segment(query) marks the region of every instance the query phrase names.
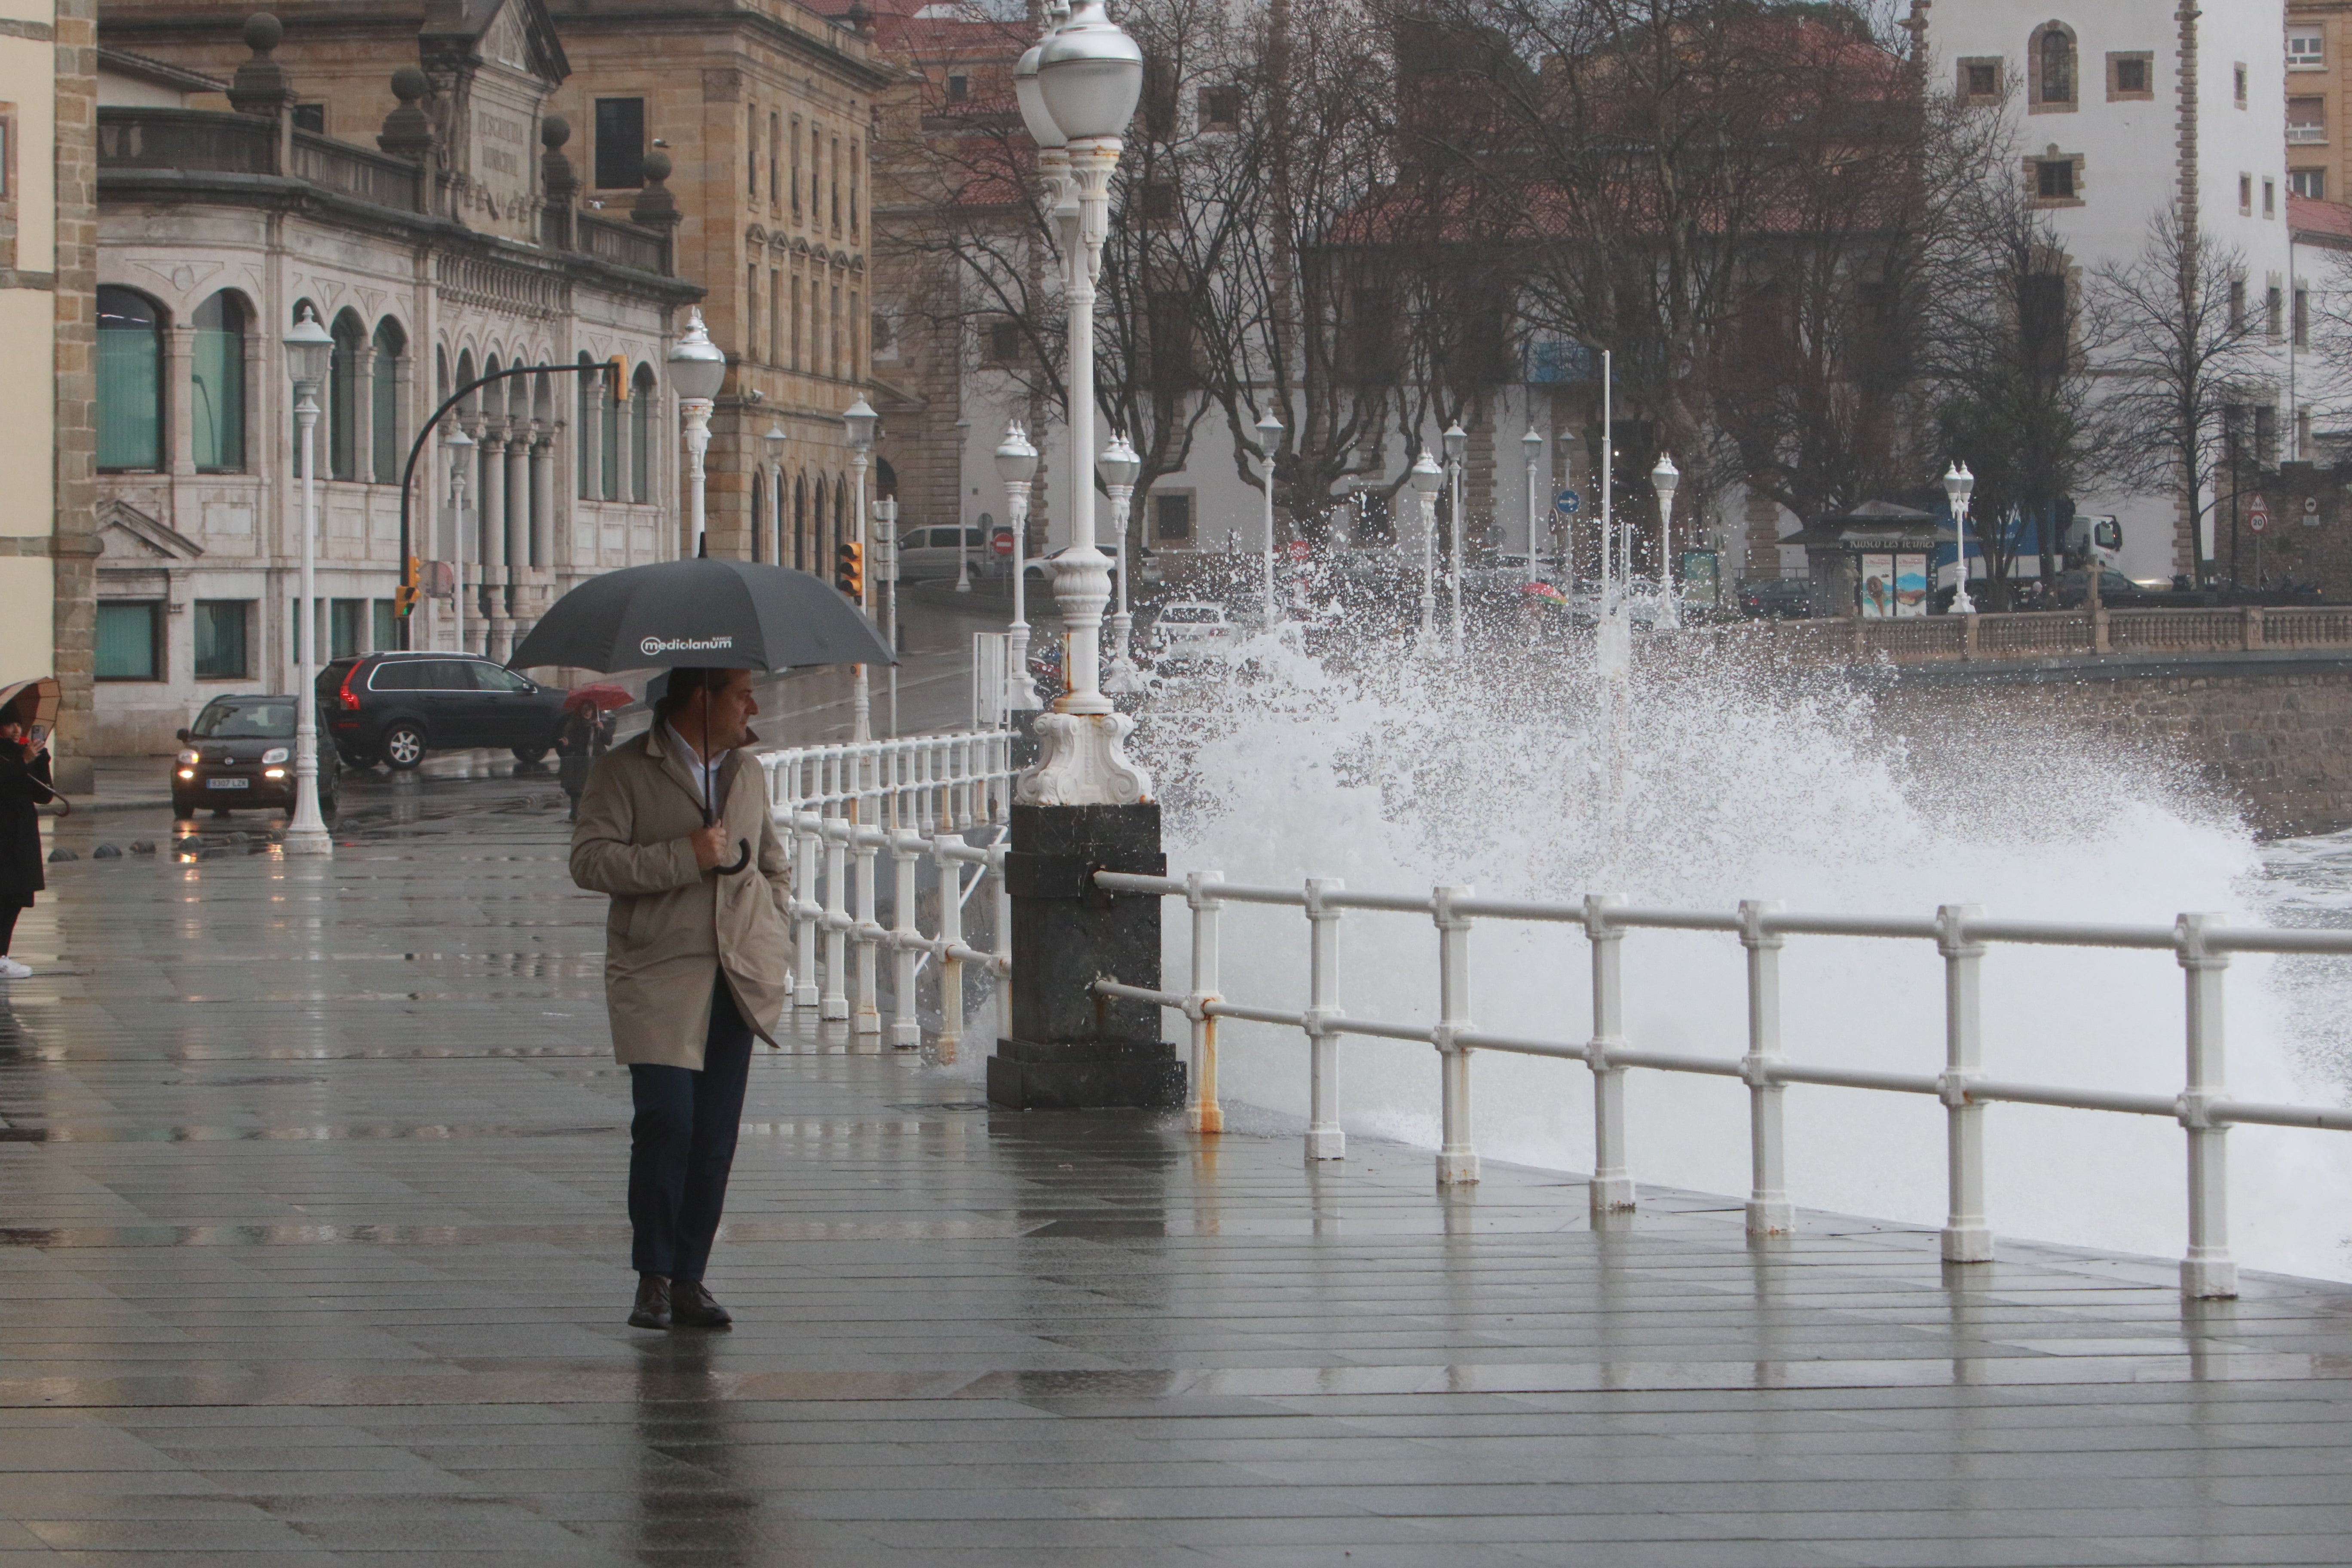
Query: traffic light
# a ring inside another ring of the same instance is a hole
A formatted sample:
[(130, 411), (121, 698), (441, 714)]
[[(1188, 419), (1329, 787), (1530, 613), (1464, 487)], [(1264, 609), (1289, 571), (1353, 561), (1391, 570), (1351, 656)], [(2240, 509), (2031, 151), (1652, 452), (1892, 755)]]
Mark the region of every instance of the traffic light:
[(407, 558), (406, 571), (403, 580), (396, 588), (394, 601), (396, 617), (405, 618), (413, 614), (420, 595), (421, 563), (418, 557), (412, 555)]
[(835, 586), (854, 600), (863, 603), (865, 570), (863, 544), (853, 540), (845, 540), (837, 545)]

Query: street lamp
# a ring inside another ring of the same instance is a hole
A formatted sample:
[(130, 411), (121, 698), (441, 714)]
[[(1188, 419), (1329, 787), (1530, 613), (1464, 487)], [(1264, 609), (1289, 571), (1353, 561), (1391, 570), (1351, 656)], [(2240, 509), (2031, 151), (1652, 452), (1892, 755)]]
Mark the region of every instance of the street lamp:
[(1462, 654), (1464, 643), (1463, 609), (1464, 537), (1463, 498), (1465, 460), (1469, 436), (1457, 420), (1443, 435), (1451, 482), (1450, 500), (1451, 527), (1450, 551), (1451, 648), (1457, 658)]
[(956, 500), (953, 516), (956, 524), (959, 553), (959, 575), (954, 591), (961, 594), (971, 593), (970, 548), (971, 530), (965, 525), (964, 513), (965, 487), (962, 482), (966, 450), (971, 426), (970, 418), (959, 418), (954, 425), (958, 447), (958, 460), (954, 490)]
[(997, 470), (1007, 489), (1009, 519), (1014, 542), (1013, 559), (1013, 609), (1007, 641), (1004, 704), (1010, 711), (1034, 711), (1044, 705), (1028, 671), (1026, 658), (1031, 628), (1025, 619), (1025, 539), (1032, 483), (1039, 458), (1017, 420), (1008, 425), (1006, 437), (994, 454)]
[(1966, 560), (1966, 522), (1974, 484), (1972, 473), (1955, 460), (1948, 468), (1943, 481), (1954, 521), (1956, 584), (1954, 596), (1947, 613), (1970, 616), (1978, 612), (1969, 593)]
[(1270, 629), (1275, 623), (1274, 519), (1275, 460), (1284, 426), (1270, 407), (1255, 425), (1264, 463), (1264, 532), (1262, 553), (1262, 591), (1264, 625)]
[(1103, 681), (1104, 690), (1116, 694), (1131, 694), (1144, 690), (1144, 684), (1131, 658), (1129, 643), (1132, 617), (1129, 612), (1128, 548), (1133, 487), (1143, 465), (1123, 433), (1116, 433), (1097, 463), (1111, 501), (1116, 546), (1117, 611), (1107, 621), (1111, 637), (1111, 656)]
[(782, 464), (789, 437), (779, 422), (772, 422), (763, 440), (773, 480), (771, 495), (777, 564), (784, 565), (785, 490)]
[(667, 355), (672, 385), (678, 398), (689, 462), (690, 521), (698, 557), (707, 554), (705, 533), (705, 458), (709, 440), (709, 422), (715, 400), (726, 375), (726, 357), (710, 339), (698, 308), (690, 307), (688, 327)]
[(333, 848), (320, 812), (317, 791), (316, 649), (317, 624), (314, 572), (316, 523), (315, 437), (319, 416), (318, 391), (331, 371), (335, 342), (307, 303), (299, 318), (283, 339), (299, 434), (302, 556), (298, 637), (298, 721), (296, 756), (297, 804), (283, 843), (289, 855), (328, 855)]
[(1680, 625), (1675, 586), (1673, 574), (1671, 541), (1673, 500), (1680, 476), (1669, 455), (1663, 454), (1650, 477), (1658, 499), (1660, 524), (1659, 601), (1653, 625), (1654, 629), (1675, 629)]
[[(886, 639), (895, 653), (898, 647), (897, 596), (898, 571), (898, 504), (895, 497), (882, 497), (874, 503), (873, 517), (881, 526), (882, 548), (876, 553), (884, 575), (886, 594)], [(898, 669), (895, 663), (888, 668), (889, 722), (893, 740), (898, 736)]]
[[(861, 395), (843, 415), (846, 442), (852, 453), (855, 489), (851, 524), (865, 537), (858, 542), (863, 545), (859, 608), (870, 615), (872, 577), (876, 565), (866, 510), (866, 475), (878, 416)], [(853, 739), (861, 742), (872, 740), (868, 667), (861, 663), (853, 666)]]
[(1527, 581), (1530, 584), (1538, 582), (1540, 578), (1538, 548), (1538, 535), (1542, 500), (1538, 477), (1538, 468), (1545, 444), (1544, 439), (1530, 425), (1521, 442), (1526, 463), (1527, 485)]
[(456, 421), (449, 423), (442, 443), (448, 458), (453, 524), (453, 609), (456, 651), (467, 652), (465, 631), (465, 524), (464, 509), (467, 467), (473, 459), (476, 443)]
[(1420, 626), (1419, 645), (1426, 653), (1433, 638), (1435, 604), (1434, 564), (1435, 496), (1443, 481), (1443, 473), (1433, 456), (1424, 449), (1411, 470), (1410, 480), (1421, 506), (1423, 587), (1419, 599)]
[(1109, 601), (1109, 560), (1098, 548), (1094, 523), (1094, 491), (1084, 467), (1096, 447), (1094, 339), (1096, 287), (1109, 216), (1109, 182), (1123, 150), (1121, 138), (1139, 100), (1144, 71), (1141, 49), (1106, 14), (1100, 0), (1080, 0), (1070, 18), (1044, 41), (1037, 57), (1036, 90), (1045, 116), (1068, 142), (1069, 177), (1077, 201), (1077, 253), (1072, 259), (1067, 287), (1071, 543), (1055, 559), (1055, 591), (1065, 626), (1066, 696), (1035, 725), (1044, 748), (1041, 759), (1020, 781), (1017, 798), (1028, 805), (1063, 805), (1133, 804), (1150, 798), (1150, 779), (1123, 755), (1122, 744), (1134, 721), (1118, 711), (1100, 688), (1099, 639), (1104, 608)]

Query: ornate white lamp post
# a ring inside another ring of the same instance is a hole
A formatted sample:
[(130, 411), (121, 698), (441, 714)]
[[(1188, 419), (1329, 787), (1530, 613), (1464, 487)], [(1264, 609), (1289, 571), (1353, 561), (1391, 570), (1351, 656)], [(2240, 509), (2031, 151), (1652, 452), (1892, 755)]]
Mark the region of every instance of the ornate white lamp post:
[(1540, 580), (1538, 551), (1538, 528), (1542, 509), (1542, 499), (1538, 476), (1538, 468), (1544, 447), (1544, 438), (1530, 426), (1521, 441), (1526, 465), (1527, 488), (1527, 582), (1532, 584)]
[[(885, 497), (875, 501), (872, 513), (881, 533), (881, 548), (876, 552), (879, 570), (884, 574), (885, 594), (885, 637), (895, 652), (898, 647), (897, 605), (898, 568), (898, 504), (895, 497)], [(887, 670), (890, 738), (898, 736), (898, 668), (894, 663)]]
[(452, 544), (454, 634), (456, 651), (465, 652), (465, 501), (467, 468), (473, 459), (476, 443), (454, 419), (447, 426), (442, 443), (447, 457), (453, 523)]
[[(843, 415), (846, 443), (851, 450), (854, 479), (852, 525), (862, 537), (859, 609), (870, 615), (873, 578), (877, 566), (866, 507), (866, 475), (878, 417), (861, 395)], [(872, 740), (868, 667), (861, 663), (853, 667), (853, 738), (857, 741)]]
[(298, 721), (296, 752), (297, 803), (284, 838), (288, 855), (329, 855), (333, 850), (319, 804), (317, 787), (316, 647), (317, 625), (314, 572), (316, 523), (315, 437), (320, 410), (317, 394), (331, 370), (334, 340), (306, 304), (299, 319), (283, 338), (299, 433), (301, 529), (302, 548), (298, 641)]
[(1435, 594), (1434, 539), (1436, 495), (1443, 482), (1443, 473), (1433, 456), (1424, 449), (1410, 472), (1410, 482), (1419, 502), (1421, 516), (1423, 588), (1419, 599), (1419, 647), (1425, 653), (1431, 648), (1434, 630)]
[(1040, 47), (1036, 80), (1045, 113), (1066, 140), (1079, 213), (1077, 255), (1070, 270), (1068, 292), (1071, 542), (1055, 560), (1055, 591), (1066, 628), (1066, 695), (1036, 723), (1044, 754), (1019, 782), (1018, 797), (1026, 804), (1050, 805), (1128, 805), (1150, 799), (1150, 780), (1123, 754), (1123, 741), (1134, 725), (1100, 690), (1099, 638), (1103, 611), (1109, 599), (1109, 562), (1096, 543), (1093, 489), (1083, 465), (1095, 449), (1094, 326), (1095, 287), (1108, 223), (1108, 182), (1122, 152), (1122, 136), (1140, 96), (1144, 60), (1135, 41), (1108, 19), (1099, 0), (1085, 0)]
[(1966, 556), (1967, 520), (1973, 486), (1973, 473), (1956, 461), (1948, 468), (1943, 481), (1948, 496), (1954, 522), (1956, 555), (1955, 563), (1955, 593), (1948, 613), (1958, 615), (1972, 615), (1978, 611), (1969, 593)]
[[(772, 475), (770, 494), (774, 542), (776, 546), (775, 563), (785, 566), (785, 521), (784, 501), (786, 493), (782, 464), (789, 437), (779, 423), (772, 421), (771, 428), (762, 438)], [(759, 555), (759, 546), (755, 543), (753, 552), (755, 560)]]
[(956, 499), (953, 519), (956, 524), (959, 553), (959, 575), (955, 587), (956, 592), (965, 594), (971, 593), (970, 538), (972, 531), (965, 524), (964, 503), (963, 466), (971, 424), (969, 418), (960, 418), (955, 424), (958, 455), (954, 491)]
[(1659, 598), (1653, 627), (1670, 630), (1680, 626), (1678, 601), (1673, 571), (1672, 530), (1673, 500), (1679, 482), (1679, 474), (1669, 455), (1663, 454), (1650, 477), (1658, 499), (1660, 521)]
[(1131, 694), (1144, 690), (1144, 682), (1131, 658), (1128, 536), (1130, 523), (1133, 487), (1143, 465), (1123, 433), (1116, 434), (1097, 462), (1110, 499), (1115, 536), (1117, 609), (1107, 620), (1111, 638), (1110, 658), (1103, 680), (1104, 690), (1115, 694)]
[(677, 395), (688, 458), (689, 514), (696, 556), (705, 555), (706, 481), (705, 460), (709, 439), (709, 421), (715, 398), (726, 376), (726, 356), (711, 341), (698, 308), (690, 308), (688, 327), (667, 356), (673, 388)]
[(1025, 540), (1031, 488), (1039, 456), (1017, 421), (1009, 425), (1003, 443), (995, 450), (995, 464), (1007, 490), (1007, 511), (1014, 544), (1013, 558), (1013, 610), (1008, 630), (1005, 679), (1005, 706), (1013, 711), (1034, 711), (1044, 705), (1029, 673), (1026, 657), (1031, 628), (1025, 619)]
[(1270, 408), (1255, 424), (1263, 463), (1264, 489), (1262, 556), (1262, 611), (1264, 625), (1270, 629), (1276, 623), (1274, 550), (1274, 514), (1275, 461), (1284, 426)]
[(1451, 535), (1449, 549), (1450, 570), (1451, 648), (1456, 658), (1462, 654), (1464, 643), (1463, 582), (1465, 561), (1464, 480), (1468, 434), (1456, 420), (1443, 435), (1450, 487)]

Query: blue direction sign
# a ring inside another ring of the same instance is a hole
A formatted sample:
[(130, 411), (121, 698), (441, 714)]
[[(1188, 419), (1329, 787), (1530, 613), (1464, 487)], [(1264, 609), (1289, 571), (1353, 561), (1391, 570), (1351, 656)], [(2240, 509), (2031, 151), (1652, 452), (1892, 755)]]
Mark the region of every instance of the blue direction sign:
[(1561, 489), (1555, 497), (1554, 507), (1558, 513), (1565, 517), (1572, 517), (1580, 510), (1580, 498), (1578, 492), (1572, 489)]

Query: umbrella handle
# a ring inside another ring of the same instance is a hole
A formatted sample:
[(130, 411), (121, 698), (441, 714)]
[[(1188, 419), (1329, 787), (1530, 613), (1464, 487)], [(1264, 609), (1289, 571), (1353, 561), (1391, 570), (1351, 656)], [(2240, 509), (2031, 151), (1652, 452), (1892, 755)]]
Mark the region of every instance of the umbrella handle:
[(741, 873), (749, 867), (751, 859), (751, 850), (747, 840), (739, 838), (740, 856), (733, 865), (714, 868), (721, 876), (730, 876)]

